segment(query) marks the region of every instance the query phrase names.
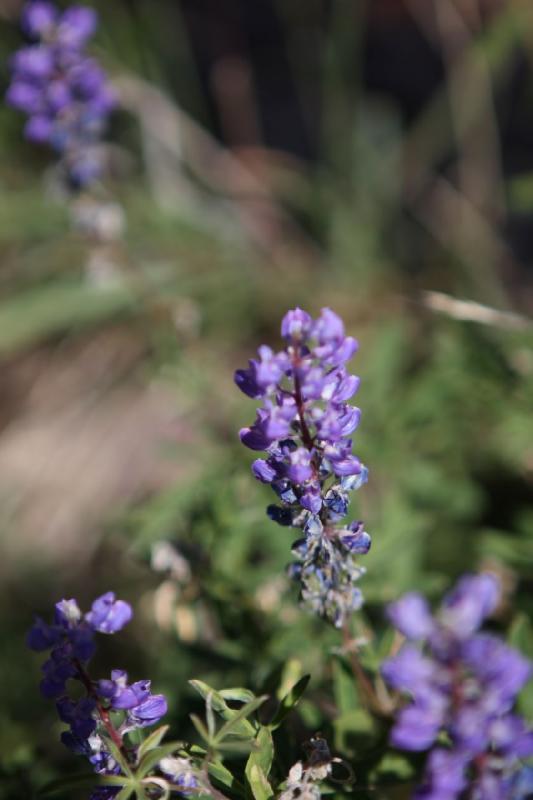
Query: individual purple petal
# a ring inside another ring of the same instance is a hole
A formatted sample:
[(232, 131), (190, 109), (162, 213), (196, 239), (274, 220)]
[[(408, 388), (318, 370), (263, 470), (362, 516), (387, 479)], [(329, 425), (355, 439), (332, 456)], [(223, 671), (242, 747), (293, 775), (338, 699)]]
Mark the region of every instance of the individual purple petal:
[(392, 624), (407, 638), (413, 640), (423, 639), (430, 635), (434, 627), (434, 623), (428, 606), (424, 598), (417, 593), (411, 592), (406, 594), (396, 602), (389, 605), (387, 609), (387, 615)]
[(129, 711), (128, 716), (128, 724), (132, 724), (136, 727), (145, 727), (157, 723), (167, 712), (168, 708), (165, 696), (161, 695), (153, 695)]
[(96, 30), (98, 18), (96, 12), (91, 8), (83, 6), (70, 6), (62, 15), (58, 28), (58, 39), (62, 46), (79, 47), (85, 44), (88, 39), (93, 36)]
[(37, 87), (25, 81), (14, 80), (11, 84), (6, 93), (6, 100), (7, 104), (19, 110), (29, 114), (34, 114), (40, 111), (42, 104), (42, 98), (41, 93)]
[(309, 511), (314, 515), (319, 513), (323, 504), (319, 486), (308, 486), (300, 498), (300, 505), (305, 509)]
[(58, 13), (54, 5), (44, 0), (36, 0), (27, 4), (23, 9), (21, 19), (21, 24), (23, 29), (27, 35), (38, 38), (50, 31), (57, 19)]
[(272, 437), (267, 436), (262, 426), (256, 423), (253, 426), (244, 428), (239, 431), (239, 436), (242, 443), (249, 448), (256, 451), (262, 451), (267, 450), (274, 440)]
[(278, 476), (276, 471), (265, 459), (258, 459), (252, 463), (252, 471), (255, 477), (260, 481), (264, 483), (270, 483)]
[(93, 602), (90, 612), (85, 617), (88, 624), (95, 630), (99, 632), (111, 634), (119, 631), (130, 621), (133, 616), (131, 606), (124, 601), (115, 599), (115, 594), (112, 592), (107, 592)]
[(332, 399), (337, 403), (344, 403), (352, 397), (358, 390), (360, 383), (359, 377), (352, 375), (347, 375), (341, 379), (334, 391)]
[(12, 58), (11, 64), (13, 71), (24, 77), (34, 79), (47, 79), (52, 73), (54, 68), (54, 64), (52, 52), (49, 48), (39, 45), (32, 45), (16, 52)]
[(289, 340), (299, 340), (306, 339), (310, 334), (312, 323), (312, 319), (308, 313), (297, 307), (296, 309), (288, 311), (283, 318), (281, 325), (281, 334), (284, 339)]
[(93, 630), (87, 624), (83, 623), (69, 631), (68, 637), (72, 650), (72, 656), (82, 662), (86, 662), (91, 658), (95, 651), (94, 634)]
[(381, 667), (382, 676), (392, 688), (402, 691), (407, 691), (414, 695), (424, 685), (428, 685), (439, 667), (430, 659), (424, 656), (416, 646), (405, 644), (396, 655), (384, 661)]
[(453, 739), (463, 751), (473, 755), (486, 749), (489, 739), (489, 733), (487, 721), (483, 708), (475, 703), (466, 703), (456, 711), (450, 729)]
[(289, 454), (289, 464), (287, 470), (287, 475), (290, 480), (297, 484), (301, 484), (312, 478), (313, 472), (311, 461), (311, 453), (306, 448), (299, 448)]
[(317, 339), (320, 344), (323, 344), (342, 339), (344, 336), (344, 325), (340, 317), (327, 307), (321, 310), (320, 316), (313, 325), (312, 335)]
[(348, 457), (332, 460), (332, 467), (335, 474), (340, 477), (359, 474), (361, 471), (361, 465), (358, 459), (353, 456), (346, 456)]
[(264, 389), (259, 386), (256, 379), (255, 361), (249, 361), (250, 365), (248, 369), (239, 369), (234, 372), (234, 381), (238, 388), (245, 394), (253, 399), (259, 399), (265, 394)]
[(463, 644), (462, 651), (462, 657), (465, 663), (475, 674), (484, 687), (484, 703), (488, 714), (494, 711), (506, 711), (512, 706), (518, 693), (530, 678), (532, 674), (532, 664), (519, 653), (495, 637), (488, 634), (478, 634)]
[(442, 607), (441, 618), (442, 624), (460, 638), (467, 638), (479, 628), (484, 619), (490, 615), (499, 601), (501, 589), (500, 584), (495, 575), (485, 573), (478, 575), (465, 575), (445, 598)]
[(364, 525), (362, 521), (355, 521), (349, 524), (347, 529), (340, 531), (339, 536), (344, 547), (354, 553), (361, 554), (365, 554), (370, 550), (371, 544), (371, 537), (364, 529)]
[(422, 751), (427, 749), (434, 743), (442, 724), (442, 718), (430, 708), (425, 708), (421, 706), (411, 705), (400, 711), (395, 724), (391, 732), (391, 743), (396, 747), (411, 751)]
[(430, 754), (426, 767), (424, 785), (414, 793), (413, 800), (456, 800), (467, 785), (466, 771), (467, 759), (464, 754), (437, 748)]
[(63, 599), (55, 604), (55, 623), (66, 628), (75, 628), (81, 620), (81, 611), (75, 599)]
[(25, 138), (32, 142), (40, 144), (48, 143), (53, 133), (53, 122), (49, 117), (43, 116), (32, 116), (26, 123), (24, 129)]
[(61, 632), (55, 626), (51, 626), (46, 623), (40, 618), (36, 618), (34, 623), (27, 635), (26, 641), (29, 648), (36, 651), (43, 651), (51, 648), (61, 637)]
[(528, 729), (523, 719), (517, 715), (513, 714), (506, 714), (501, 717), (495, 719), (491, 721), (489, 729), (489, 734), (492, 745), (496, 749), (517, 758), (527, 758), (533, 756), (533, 731)]

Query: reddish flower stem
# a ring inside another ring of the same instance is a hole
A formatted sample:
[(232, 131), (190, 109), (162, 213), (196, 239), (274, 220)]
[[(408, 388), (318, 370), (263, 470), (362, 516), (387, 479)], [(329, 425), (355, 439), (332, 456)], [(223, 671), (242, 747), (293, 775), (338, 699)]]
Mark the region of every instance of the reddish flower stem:
[(74, 664), (78, 672), (78, 676), (90, 697), (95, 700), (98, 713), (105, 728), (111, 739), (121, 752), (123, 752), (123, 745), (122, 736), (117, 732), (112, 723), (109, 712), (102, 704), (94, 688), (94, 684), (78, 659), (74, 659)]

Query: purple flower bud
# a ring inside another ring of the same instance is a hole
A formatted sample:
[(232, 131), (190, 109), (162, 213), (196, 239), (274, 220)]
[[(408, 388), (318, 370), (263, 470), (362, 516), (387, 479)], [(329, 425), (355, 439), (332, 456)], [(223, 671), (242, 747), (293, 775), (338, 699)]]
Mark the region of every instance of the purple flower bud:
[(328, 308), (322, 308), (320, 316), (314, 324), (313, 329), (313, 336), (322, 344), (329, 343), (333, 341), (338, 341), (344, 337), (344, 325), (340, 317)]
[(43, 0), (36, 0), (27, 4), (22, 11), (21, 24), (26, 34), (32, 37), (39, 38), (52, 29), (57, 19), (58, 12), (56, 8), (50, 3)]
[(116, 600), (114, 592), (107, 592), (93, 602), (90, 612), (85, 615), (86, 622), (95, 630), (99, 632), (111, 634), (119, 631), (130, 621), (133, 616), (131, 606), (127, 603), (121, 600)]
[(429, 608), (424, 598), (420, 595), (416, 593), (408, 593), (399, 600), (389, 606), (387, 610), (388, 617), (392, 624), (405, 636), (409, 639), (414, 640), (427, 638), (432, 632), (434, 625)]
[(24, 128), (24, 136), (30, 141), (40, 144), (49, 142), (53, 133), (53, 122), (49, 117), (43, 116), (32, 116), (27, 122)]
[(61, 625), (67, 628), (72, 628), (78, 625), (81, 619), (81, 611), (75, 599), (67, 600), (63, 599), (55, 605), (55, 620), (56, 624)]
[(41, 108), (42, 103), (41, 98), (41, 94), (38, 88), (27, 82), (18, 80), (12, 82), (6, 93), (6, 102), (12, 107), (29, 114), (36, 114)]
[(498, 579), (492, 574), (485, 573), (478, 575), (467, 575), (462, 578), (452, 592), (444, 599), (441, 617), (443, 624), (452, 631), (455, 635), (466, 638), (478, 629), (483, 620), (490, 615), (498, 603), (500, 596), (500, 585)]
[(362, 521), (355, 521), (349, 524), (347, 529), (340, 532), (340, 539), (344, 547), (354, 553), (365, 554), (370, 550), (371, 544), (371, 537), (364, 529)]
[(92, 37), (96, 30), (98, 18), (96, 13), (92, 8), (81, 6), (71, 6), (62, 15), (58, 28), (58, 39), (61, 45), (78, 48), (84, 45), (88, 39)]
[(168, 707), (165, 695), (153, 695), (133, 708), (128, 713), (128, 726), (140, 727), (140, 728), (152, 725), (156, 723), (167, 713)]
[(51, 50), (46, 47), (38, 45), (33, 45), (17, 51), (12, 59), (11, 65), (13, 70), (21, 75), (31, 79), (44, 79), (49, 78), (53, 70), (54, 66)]
[(320, 486), (312, 486), (307, 488), (300, 498), (300, 503), (303, 508), (311, 512), (311, 514), (315, 515), (319, 514), (323, 504), (323, 502), (320, 490)]
[(250, 366), (247, 370), (242, 369), (236, 370), (234, 376), (234, 382), (242, 392), (253, 399), (259, 399), (264, 395), (264, 391), (258, 384), (256, 380), (255, 361), (250, 361)]
[(290, 480), (296, 484), (301, 484), (308, 480), (312, 477), (313, 471), (311, 464), (311, 455), (309, 451), (304, 448), (298, 448), (298, 449), (289, 454), (289, 464), (287, 470), (287, 475)]
[(49, 649), (58, 642), (61, 635), (59, 631), (54, 627), (47, 624), (40, 618), (36, 618), (35, 622), (29, 632), (26, 639), (28, 647), (33, 650), (38, 651), (43, 651)]
[(426, 779), (426, 784), (414, 793), (413, 800), (453, 800), (459, 797), (467, 785), (465, 772), (468, 759), (464, 754), (438, 748), (433, 751), (428, 759)]
[(254, 476), (260, 481), (264, 483), (271, 483), (277, 476), (276, 470), (263, 459), (258, 459), (253, 462), (252, 469)]
[(427, 749), (434, 743), (442, 724), (442, 718), (436, 709), (429, 707), (411, 705), (401, 711), (398, 715), (396, 723), (391, 734), (391, 743), (396, 747), (411, 751), (422, 751)]
[(309, 314), (297, 307), (296, 309), (288, 311), (283, 318), (281, 325), (281, 334), (284, 339), (289, 340), (293, 339), (297, 340), (306, 339), (309, 335), (311, 330), (312, 320)]

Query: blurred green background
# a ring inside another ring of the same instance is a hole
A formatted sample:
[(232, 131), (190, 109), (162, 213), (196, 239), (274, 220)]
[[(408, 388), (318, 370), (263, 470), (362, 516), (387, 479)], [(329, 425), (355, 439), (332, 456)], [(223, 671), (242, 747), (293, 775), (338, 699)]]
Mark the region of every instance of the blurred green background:
[[(0, 799), (32, 797), (46, 780), (82, 767), (58, 744), (54, 709), (38, 695), (39, 660), (25, 650), (24, 635), (35, 612), (49, 616), (53, 601), (75, 595), (83, 605), (110, 588), (133, 603), (137, 615), (128, 632), (103, 644), (97, 668), (122, 667), (168, 694), (175, 736), (193, 736), (187, 714), (202, 708), (186, 681), (197, 677), (219, 688), (240, 684), (258, 692), (311, 671), (311, 686), (287, 733), (290, 753), (300, 758), (299, 744), (320, 728), (338, 755), (351, 759), (363, 787), (374, 764), (371, 723), (356, 716), (357, 697), (342, 660), (331, 656), (338, 634), (301, 611), (283, 570), (290, 559), (291, 533), (270, 523), (263, 511), (271, 496), (249, 473), (252, 454), (240, 446), (236, 431), (254, 418), (254, 406), (233, 387), (232, 375), (263, 341), (277, 348), (281, 315), (296, 304), (314, 313), (327, 304), (340, 314), (361, 345), (353, 367), (362, 380), (358, 403), (364, 413), (354, 448), (371, 472), (353, 510), (374, 537), (365, 564), (366, 625), (372, 624), (378, 642), (384, 631), (382, 604), (415, 587), (435, 599), (463, 571), (489, 566), (503, 576), (508, 599), (496, 622), (502, 628), (533, 611), (533, 334), (531, 315), (533, 304), (533, 9), (529, 0), (428, 0), (188, 2), (118, 0), (96, 3), (102, 23), (93, 48), (112, 76), (122, 101), (108, 136), (110, 176), (104, 198), (111, 227), (123, 208), (125, 235), (95, 243), (72, 228), (67, 204), (55, 187), (51, 156), (22, 141), (20, 115), (0, 109), (0, 353), (2, 372), (0, 399), (0, 612), (3, 635), (0, 662)], [(7, 58), (22, 42), (17, 25), (19, 2), (0, 3), (2, 83), (8, 85)]]

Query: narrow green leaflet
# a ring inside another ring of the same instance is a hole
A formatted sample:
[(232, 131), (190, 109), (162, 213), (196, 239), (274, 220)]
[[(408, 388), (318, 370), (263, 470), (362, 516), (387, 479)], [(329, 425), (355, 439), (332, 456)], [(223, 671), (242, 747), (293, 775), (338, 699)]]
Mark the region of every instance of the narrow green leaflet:
[(251, 700), (255, 699), (254, 693), (247, 689), (243, 688), (231, 688), (219, 691), (220, 696), (226, 700), (231, 700), (244, 703), (250, 702)]
[(163, 758), (181, 749), (184, 745), (184, 743), (179, 741), (174, 741), (165, 744), (150, 751), (144, 755), (139, 764), (136, 773), (137, 777), (142, 779), (142, 778), (146, 777), (150, 770)]
[[(264, 696), (257, 697), (244, 705), (241, 709), (235, 711), (233, 717), (228, 720), (219, 730), (216, 735), (215, 741), (220, 742), (228, 735), (237, 735), (239, 724), (243, 721), (261, 706), (267, 700), (267, 695), (262, 695)], [(255, 734), (255, 730), (251, 723), (248, 723), (252, 730), (252, 735)]]
[(130, 778), (133, 778), (133, 774), (131, 768), (122, 752), (110, 738), (106, 736), (106, 744), (111, 754), (120, 766), (122, 771), (124, 775)]
[(202, 720), (195, 714), (191, 714), (190, 718), (197, 731), (206, 744), (210, 745), (210, 738), (209, 733)]
[(246, 765), (245, 772), (248, 783), (255, 800), (266, 800), (273, 795), (273, 791), (268, 781), (268, 777), (272, 765), (274, 750), (272, 736), (270, 729), (266, 726), (262, 726), (259, 731), (256, 738), (257, 747), (250, 755)]
[[(233, 720), (240, 710), (231, 709), (227, 704), (222, 694), (213, 689), (209, 686), (201, 681), (197, 680), (190, 680), (189, 683), (206, 701), (209, 695), (212, 709), (220, 714), (225, 721)], [(238, 728), (234, 731), (240, 735), (252, 737), (255, 735), (255, 729), (252, 724), (245, 719), (241, 719)]]
[(144, 755), (151, 750), (159, 746), (169, 729), (169, 725), (163, 725), (152, 732), (141, 744), (138, 751), (138, 759), (141, 761)]
[(304, 675), (281, 700), (279, 708), (271, 722), (269, 727), (275, 731), (290, 712), (298, 703), (308, 684), (310, 679), (310, 675)]
[(269, 783), (267, 778), (259, 765), (253, 764), (247, 772), (247, 777), (254, 799), (255, 800), (270, 800), (274, 794), (273, 790)]
[(218, 783), (243, 797), (244, 795), (244, 787), (222, 763), (219, 760), (208, 763), (208, 769), (209, 775)]

